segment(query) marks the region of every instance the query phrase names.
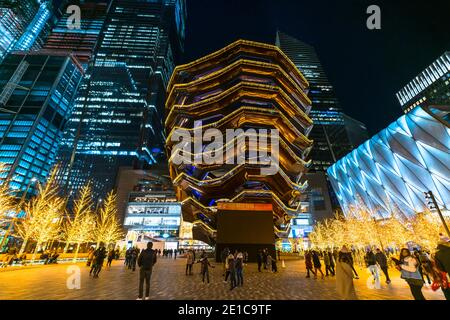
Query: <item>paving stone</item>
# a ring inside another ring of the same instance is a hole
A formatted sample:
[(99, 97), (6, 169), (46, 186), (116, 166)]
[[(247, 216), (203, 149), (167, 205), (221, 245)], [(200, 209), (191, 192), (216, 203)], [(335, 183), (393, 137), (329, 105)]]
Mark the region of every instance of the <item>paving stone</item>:
[[(199, 264), (193, 265), (194, 276), (185, 276), (185, 259), (176, 259), (160, 258), (154, 268), (151, 283), (151, 291), (150, 298), (154, 300), (203, 300), (207, 299), (234, 300), (331, 300), (340, 299), (335, 288), (335, 281), (333, 277), (322, 279), (305, 278), (306, 274), (303, 260), (286, 260), (286, 268), (282, 268), (280, 263), (279, 272), (274, 274), (267, 271), (259, 273), (255, 264), (246, 265), (244, 271), (244, 286), (229, 290), (229, 283), (223, 283), (221, 264), (212, 263), (217, 267), (210, 270), (210, 284), (202, 283)], [(12, 271), (0, 272), (0, 299), (66, 300), (71, 299), (104, 300), (133, 300), (137, 298), (138, 270), (134, 272), (125, 268), (122, 261), (114, 261), (112, 268), (103, 268), (99, 278), (94, 279), (89, 276), (89, 268), (82, 264), (78, 264), (81, 269), (81, 289), (68, 289), (66, 283), (69, 276), (67, 269), (70, 265), (64, 264), (27, 268)], [(358, 298), (365, 300), (411, 300), (412, 296), (407, 285), (396, 270), (391, 270), (392, 283), (388, 285), (382, 282), (381, 289), (370, 289), (367, 284), (369, 273), (366, 269), (358, 268), (361, 279), (355, 281)], [(445, 300), (441, 291), (433, 292), (429, 286), (424, 286), (423, 291), (426, 299)]]

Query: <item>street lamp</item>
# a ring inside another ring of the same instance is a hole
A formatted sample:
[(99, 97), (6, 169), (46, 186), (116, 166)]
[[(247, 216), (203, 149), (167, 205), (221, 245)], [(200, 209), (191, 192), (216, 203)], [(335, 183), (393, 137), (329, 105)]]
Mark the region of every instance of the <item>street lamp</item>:
[[(6, 240), (9, 236), (11, 232), (12, 231), (18, 216), (18, 212), (16, 214), (9, 225), (8, 229), (5, 234), (0, 245), (0, 251), (4, 250), (3, 249), (4, 244)], [(32, 177), (27, 185), (26, 189), (22, 195), (18, 204), (17, 207), (20, 210), (24, 202), (29, 189), (33, 183), (35, 183), (38, 179), (34, 177)]]
[(428, 207), (431, 210), (436, 209), (438, 214), (445, 229), (448, 236), (450, 237), (450, 231), (442, 214), (435, 198), (431, 190), (427, 192), (424, 192)]

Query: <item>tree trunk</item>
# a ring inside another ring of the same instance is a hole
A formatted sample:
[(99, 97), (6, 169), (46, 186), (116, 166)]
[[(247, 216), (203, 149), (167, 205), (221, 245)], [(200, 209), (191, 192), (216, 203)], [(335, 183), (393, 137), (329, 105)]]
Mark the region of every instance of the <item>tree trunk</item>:
[(66, 244), (64, 248), (64, 251), (62, 252), (67, 253), (67, 251), (70, 245), (70, 242), (66, 242)]
[(76, 262), (78, 256), (78, 254), (80, 247), (81, 243), (79, 242), (78, 241), (75, 253), (73, 260), (73, 263), (77, 263)]
[(26, 239), (23, 239), (23, 242), (20, 249), (19, 254), (20, 255), (22, 255), (26, 248), (28, 242), (28, 238), (24, 238)]
[(31, 263), (33, 263), (35, 259), (36, 254), (38, 250), (41, 245), (41, 242), (37, 242), (35, 249), (33, 252), (32, 259), (31, 258)]

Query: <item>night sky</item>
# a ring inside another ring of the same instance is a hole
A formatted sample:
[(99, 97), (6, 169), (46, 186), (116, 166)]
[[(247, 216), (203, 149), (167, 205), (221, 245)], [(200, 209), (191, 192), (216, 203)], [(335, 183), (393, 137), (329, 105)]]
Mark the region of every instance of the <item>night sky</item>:
[[(450, 0), (411, 1), (401, 0), (372, 1), (362, 0), (272, 0), (187, 0), (188, 21), (186, 26), (185, 63), (222, 48), (237, 39), (246, 39), (274, 44), (276, 28), (315, 47), (329, 79), (334, 86), (342, 108), (349, 115), (365, 123), (372, 135), (396, 120), (402, 113), (401, 108), (394, 94), (445, 51), (450, 49)], [(382, 30), (367, 30), (366, 23), (368, 16), (366, 9), (371, 3), (381, 6)]]

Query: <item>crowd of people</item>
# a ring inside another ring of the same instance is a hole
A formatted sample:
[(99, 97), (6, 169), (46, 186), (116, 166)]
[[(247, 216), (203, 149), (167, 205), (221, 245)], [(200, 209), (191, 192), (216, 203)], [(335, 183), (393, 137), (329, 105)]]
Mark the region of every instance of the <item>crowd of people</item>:
[[(345, 245), (339, 250), (335, 248), (329, 248), (325, 250), (305, 250), (304, 257), (306, 272), (306, 278), (310, 278), (312, 274), (316, 280), (320, 272), (322, 279), (329, 276), (336, 277), (336, 287), (338, 292), (343, 299), (353, 300), (357, 298), (353, 283), (353, 279), (360, 279), (354, 266), (356, 258), (363, 262), (359, 265), (366, 267), (372, 276), (372, 283), (376, 289), (381, 289), (381, 271), (384, 276), (386, 284), (392, 283), (389, 273), (390, 266), (400, 271), (400, 276), (408, 285), (414, 300), (425, 300), (422, 290), (425, 283), (429, 284), (434, 291), (441, 289), (446, 299), (450, 300), (450, 290), (448, 276), (450, 269), (450, 240), (442, 236), (433, 255), (430, 251), (418, 248), (385, 249), (368, 247), (363, 254), (355, 248), (350, 249)], [(322, 260), (325, 267), (325, 276), (322, 270)]]

